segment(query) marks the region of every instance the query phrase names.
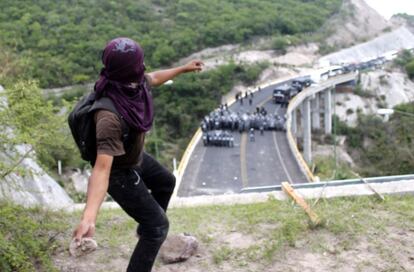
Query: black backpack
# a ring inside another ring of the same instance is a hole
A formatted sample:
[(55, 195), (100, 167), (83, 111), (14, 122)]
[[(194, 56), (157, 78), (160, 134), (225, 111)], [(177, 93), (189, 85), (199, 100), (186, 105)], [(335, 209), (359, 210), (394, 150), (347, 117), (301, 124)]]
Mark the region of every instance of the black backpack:
[(96, 110), (103, 109), (108, 110), (116, 114), (120, 118), (122, 129), (122, 140), (125, 148), (128, 142), (129, 128), (125, 121), (116, 109), (110, 98), (103, 97), (98, 100), (95, 99), (95, 92), (91, 92), (90, 94), (83, 97), (75, 106), (71, 113), (69, 114), (68, 121), (73, 137), (80, 151), (82, 159), (87, 161), (94, 165), (97, 156), (96, 141), (96, 125), (94, 119), (94, 114)]

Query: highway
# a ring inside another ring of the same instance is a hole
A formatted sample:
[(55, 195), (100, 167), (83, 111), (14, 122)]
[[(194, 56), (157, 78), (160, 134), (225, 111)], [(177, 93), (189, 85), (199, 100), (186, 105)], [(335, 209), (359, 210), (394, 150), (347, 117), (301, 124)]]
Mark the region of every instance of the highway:
[[(250, 141), (247, 133), (233, 132), (234, 138), (234, 148), (210, 146), (205, 147), (201, 141), (198, 142), (185, 169), (178, 192), (178, 196), (183, 197), (201, 195), (213, 195), (239, 193), (242, 189), (247, 187), (279, 185), (284, 181), (288, 181), (292, 183), (302, 183), (308, 181), (302, 173), (289, 147), (285, 131), (265, 131), (263, 135), (256, 131), (254, 143)], [(253, 103), (250, 107), (246, 98), (242, 106), (238, 101), (228, 108), (233, 111), (248, 112), (254, 112), (257, 106), (261, 106), (265, 107), (269, 114), (278, 113), (280, 116), (285, 114), (287, 108), (283, 108), (278, 104), (274, 104), (272, 100), (272, 90), (278, 85), (273, 85), (254, 93)]]

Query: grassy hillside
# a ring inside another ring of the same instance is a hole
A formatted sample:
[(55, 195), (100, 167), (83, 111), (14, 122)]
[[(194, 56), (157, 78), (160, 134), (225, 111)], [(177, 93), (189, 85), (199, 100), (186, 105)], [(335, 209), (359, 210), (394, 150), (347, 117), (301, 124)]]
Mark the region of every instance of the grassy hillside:
[(230, 1), (208, 0), (136, 0), (114, 1), (68, 0), (56, 1), (52, 0), (32, 1), (18, 0), (14, 1), (0, 1), (0, 30), (0, 46), (13, 51), (25, 62), (25, 75), (40, 80), (41, 87), (61, 86), (95, 80), (101, 67), (100, 58), (101, 51), (107, 41), (117, 36), (129, 36), (140, 42), (146, 53), (146, 62), (149, 67), (158, 67), (170, 64), (179, 58), (204, 48), (230, 43), (238, 43), (246, 41), (257, 35), (292, 35), (311, 32), (317, 30), (329, 16), (339, 10), (342, 0), (248, 0)]
[[(323, 218), (324, 224), (316, 229), (310, 226), (303, 210), (287, 201), (270, 200), (266, 203), (226, 206), (213, 206), (173, 209), (168, 212), (171, 224), (170, 235), (185, 232), (193, 235), (200, 241), (198, 257), (193, 257), (187, 262), (165, 266), (157, 262), (155, 270), (163, 272), (170, 271), (214, 272), (283, 271), (329, 271), (366, 271), (409, 271), (412, 266), (414, 250), (414, 238), (413, 231), (414, 217), (412, 211), (414, 198), (410, 196), (388, 196), (383, 203), (372, 197), (343, 198), (339, 199), (321, 199), (313, 208), (318, 215)], [(55, 271), (51, 266), (55, 265), (57, 271), (101, 272), (112, 271), (122, 271), (126, 266), (130, 255), (137, 240), (135, 235), (136, 223), (121, 210), (106, 210), (101, 212), (96, 227), (96, 239), (99, 245), (98, 250), (84, 258), (70, 258), (67, 249), (74, 226), (78, 223), (80, 214), (53, 213), (35, 209), (28, 210), (0, 203), (0, 270), (4, 272), (17, 271)]]

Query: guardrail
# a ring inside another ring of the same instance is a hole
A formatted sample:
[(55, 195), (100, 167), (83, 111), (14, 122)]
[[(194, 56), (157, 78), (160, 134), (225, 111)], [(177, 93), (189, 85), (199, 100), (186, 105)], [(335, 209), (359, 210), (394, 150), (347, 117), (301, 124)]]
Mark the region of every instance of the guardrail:
[(300, 168), (305, 176), (309, 182), (313, 182), (317, 180), (309, 168), (298, 148), (295, 140), (291, 131), (291, 115), (294, 110), (307, 98), (312, 96), (329, 88), (335, 87), (336, 85), (354, 80), (358, 77), (356, 73), (348, 73), (350, 74), (341, 75), (323, 82), (316, 86), (312, 86), (306, 89), (294, 97), (289, 103), (286, 114), (286, 133), (289, 145), (290, 148)]
[[(409, 180), (411, 181), (414, 180), (414, 175), (396, 175), (398, 176), (374, 177), (368, 178), (364, 178), (365, 182), (361, 179), (357, 179), (337, 180), (320, 182), (310, 183), (292, 184), (291, 186), (295, 189), (305, 189), (327, 187), (335, 187), (351, 185), (362, 185), (368, 183), (368, 184), (375, 183), (384, 183)], [(254, 193), (263, 192), (282, 191), (281, 185), (276, 185), (272, 186), (248, 187), (242, 189), (240, 193)]]
[(193, 136), (188, 145), (181, 159), (178, 167), (176, 172), (174, 174), (176, 178), (176, 184), (172, 197), (176, 197), (178, 193), (178, 192), (185, 169), (188, 164), (191, 155), (195, 148), (195, 147), (200, 139), (201, 139), (202, 133), (200, 128), (198, 128), (196, 132)]

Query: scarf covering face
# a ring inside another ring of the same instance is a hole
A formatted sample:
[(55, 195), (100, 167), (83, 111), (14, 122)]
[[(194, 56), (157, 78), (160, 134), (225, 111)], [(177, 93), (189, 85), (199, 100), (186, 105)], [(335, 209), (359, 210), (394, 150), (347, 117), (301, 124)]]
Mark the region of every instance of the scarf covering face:
[(127, 123), (132, 128), (140, 132), (147, 132), (151, 128), (153, 120), (153, 106), (152, 97), (145, 81), (144, 73), (145, 69), (144, 60), (144, 54), (142, 48), (134, 41), (128, 38), (116, 38), (108, 43), (105, 48), (102, 55), (102, 60), (104, 67), (101, 71), (99, 80), (95, 84), (96, 99), (106, 96), (111, 99), (120, 115)]

